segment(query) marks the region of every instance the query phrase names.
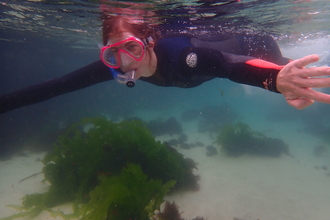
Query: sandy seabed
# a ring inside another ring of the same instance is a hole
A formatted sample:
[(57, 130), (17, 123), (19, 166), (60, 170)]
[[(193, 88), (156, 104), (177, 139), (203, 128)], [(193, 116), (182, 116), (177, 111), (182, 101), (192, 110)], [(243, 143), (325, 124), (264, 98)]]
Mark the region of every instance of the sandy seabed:
[[(196, 174), (200, 175), (200, 190), (184, 192), (166, 197), (166, 201), (176, 201), (184, 219), (192, 219), (199, 216), (212, 220), (231, 220), (235, 218), (246, 220), (330, 220), (330, 171), (320, 168), (324, 166), (330, 167), (330, 158), (315, 158), (312, 154), (299, 154), (302, 145), (307, 146), (317, 144), (318, 140), (309, 137), (305, 140), (299, 133), (293, 134), (294, 128), (288, 136), (296, 135), (295, 142), (289, 143), (294, 158), (284, 155), (279, 158), (262, 158), (247, 155), (235, 158), (228, 157), (220, 153), (211, 157), (207, 157), (205, 147), (198, 147), (188, 150), (180, 149), (179, 151), (188, 157), (193, 159), (199, 164)], [(14, 157), (10, 160), (0, 162), (0, 217), (5, 217), (15, 213), (15, 210), (4, 206), (9, 204), (20, 205), (22, 197), (27, 194), (47, 191), (47, 185), (42, 183), (43, 175), (39, 174), (20, 182), (24, 178), (41, 171), (42, 167), (40, 160), (45, 154), (28, 154), (28, 157)], [(198, 134), (188, 125), (185, 130), (189, 142), (202, 141), (206, 147), (213, 142), (209, 134)], [(44, 212), (35, 219), (56, 219)], [(70, 210), (69, 205), (61, 206), (64, 210)], [(164, 140), (170, 137), (159, 137)], [(284, 134), (286, 131), (281, 130)]]

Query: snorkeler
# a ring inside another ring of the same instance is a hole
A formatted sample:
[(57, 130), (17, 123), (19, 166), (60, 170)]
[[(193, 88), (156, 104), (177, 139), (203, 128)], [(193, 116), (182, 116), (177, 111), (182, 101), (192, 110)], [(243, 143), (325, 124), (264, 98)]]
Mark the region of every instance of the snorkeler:
[(61, 77), (50, 80), (0, 96), (0, 114), (14, 109), (36, 103), (102, 82), (114, 79), (133, 88), (138, 79), (160, 86), (189, 88), (194, 87), (217, 77), (226, 78), (239, 83), (260, 87), (273, 92), (280, 93), (284, 96), (288, 104), (298, 109), (302, 109), (312, 104), (316, 101), (330, 104), (330, 95), (315, 91), (310, 88), (330, 87), (330, 78), (317, 78), (321, 76), (330, 75), (330, 67), (321, 67), (305, 68), (305, 66), (319, 60), (318, 55), (312, 55), (293, 61), (283, 57), (275, 41), (269, 36), (246, 35), (240, 34), (222, 34), (211, 39), (189, 34), (172, 35), (142, 22), (136, 22), (126, 17), (103, 15), (103, 42), (105, 46), (101, 49), (100, 60), (86, 66)]

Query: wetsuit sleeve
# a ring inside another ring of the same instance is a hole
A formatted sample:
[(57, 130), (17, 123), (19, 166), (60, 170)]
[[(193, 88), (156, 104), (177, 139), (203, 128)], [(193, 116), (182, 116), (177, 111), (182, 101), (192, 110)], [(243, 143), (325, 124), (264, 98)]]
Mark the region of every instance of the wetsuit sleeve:
[(228, 71), (226, 77), (231, 80), (236, 82), (250, 85), (260, 87), (273, 92), (279, 93), (276, 87), (276, 82), (277, 76), (279, 72), (284, 66), (280, 65), (260, 59), (255, 58), (247, 56), (235, 55), (226, 53), (222, 53), (225, 61), (225, 67)]
[[(194, 75), (199, 75), (212, 76), (231, 79), (229, 80), (240, 83), (263, 88), (275, 92), (279, 93), (276, 87), (276, 80), (278, 73), (283, 67), (283, 66), (249, 56), (238, 55), (226, 53), (206, 48), (189, 47), (184, 49), (180, 58), (181, 68), (181, 72), (191, 77)], [(193, 60), (194, 56), (196, 60)]]
[(40, 83), (6, 94), (0, 96), (0, 114), (11, 110), (46, 100), (63, 94), (71, 92), (102, 82), (113, 79), (110, 73), (109, 68), (104, 65), (101, 61), (97, 61), (82, 68), (65, 75), (61, 77), (48, 80), (44, 82)]

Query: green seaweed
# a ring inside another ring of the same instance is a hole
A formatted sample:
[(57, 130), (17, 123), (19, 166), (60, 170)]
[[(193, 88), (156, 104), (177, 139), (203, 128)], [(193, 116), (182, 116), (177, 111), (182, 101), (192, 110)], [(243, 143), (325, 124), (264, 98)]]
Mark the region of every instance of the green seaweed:
[(81, 208), (83, 211), (81, 219), (97, 219), (118, 220), (134, 219), (147, 220), (153, 216), (154, 210), (159, 209), (164, 197), (171, 187), (175, 186), (175, 181), (170, 181), (163, 185), (161, 180), (148, 179), (148, 176), (144, 174), (139, 165), (129, 164), (122, 172), (120, 175), (113, 177), (103, 175), (99, 177), (100, 181), (100, 185), (96, 187), (90, 193), (91, 200)]
[(288, 145), (281, 140), (276, 138), (271, 138), (259, 132), (252, 131), (250, 127), (244, 123), (240, 122), (236, 124), (230, 124), (225, 126), (221, 129), (217, 138), (216, 143), (221, 146), (221, 151), (230, 156), (240, 156), (244, 154), (250, 154), (259, 156), (263, 156), (278, 157), (282, 154), (292, 155), (289, 152)]
[[(176, 181), (174, 188), (186, 188), (195, 189), (198, 187), (197, 178), (192, 172), (194, 165), (190, 160), (186, 159), (174, 149), (161, 142), (155, 140), (150, 131), (142, 121), (135, 120), (131, 121), (123, 121), (119, 123), (114, 123), (103, 118), (88, 118), (69, 127), (58, 139), (52, 151), (45, 156), (43, 160), (44, 166), (43, 171), (45, 179), (43, 180), (50, 183), (49, 189), (46, 193), (26, 195), (23, 200), (20, 214), (28, 216), (32, 213), (35, 217), (43, 210), (47, 210), (66, 219), (72, 218), (76, 218), (81, 211), (83, 207), (88, 207), (89, 202), (103, 189), (108, 193), (113, 192), (116, 187), (124, 192), (128, 193), (131, 197), (124, 193), (120, 201), (128, 206), (132, 205), (131, 200), (135, 196), (146, 201), (150, 202), (150, 193), (138, 194), (134, 187), (139, 184), (137, 180), (130, 179), (130, 185), (119, 184), (122, 173), (127, 171), (121, 171), (130, 164), (138, 164), (150, 181), (160, 181), (164, 186), (158, 185), (159, 189), (154, 188), (154, 191), (162, 191), (161, 186), (163, 188), (173, 181)], [(51, 208), (68, 202), (73, 202), (73, 214), (69, 215), (60, 214), (61, 212), (52, 210)], [(154, 204), (150, 203), (147, 207), (154, 208), (158, 205), (160, 198)], [(112, 185), (111, 189), (105, 186), (106, 182)], [(18, 218), (13, 215), (5, 220)], [(111, 219), (111, 214), (109, 210), (107, 218)], [(85, 132), (82, 129), (87, 127), (91, 127)], [(114, 194), (108, 201), (115, 198)], [(139, 202), (134, 204), (139, 207)], [(113, 178), (119, 178), (116, 182)], [(128, 189), (134, 189), (130, 193)], [(96, 200), (99, 206), (100, 200)], [(107, 208), (111, 211), (111, 205)], [(92, 218), (80, 218), (83, 219), (94, 219)], [(139, 173), (135, 169), (134, 173)], [(156, 198), (153, 194), (151, 197)]]

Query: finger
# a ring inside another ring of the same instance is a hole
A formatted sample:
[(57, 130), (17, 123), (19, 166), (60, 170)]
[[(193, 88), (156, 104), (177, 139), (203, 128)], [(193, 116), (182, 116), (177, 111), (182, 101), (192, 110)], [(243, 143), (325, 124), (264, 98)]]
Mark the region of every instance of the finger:
[(320, 102), (330, 104), (330, 95), (328, 94), (327, 94), (313, 90), (309, 88), (301, 88), (298, 94), (299, 94), (299, 97), (303, 97), (308, 99)]
[(310, 67), (312, 68), (308, 68), (301, 70), (299, 75), (302, 77), (314, 77), (321, 76), (330, 75), (330, 67)]
[(298, 59), (292, 62), (292, 64), (299, 68), (302, 68), (307, 65), (318, 61), (319, 60), (319, 56), (315, 54), (311, 55), (309, 55), (304, 57), (300, 59)]
[(296, 98), (298, 99), (287, 100), (287, 103), (292, 106), (296, 108), (301, 110), (302, 109), (307, 107), (313, 104), (314, 102), (315, 101), (305, 98)]
[(319, 88), (330, 87), (330, 78), (301, 78), (296, 80), (295, 85), (300, 87), (307, 88), (307, 87), (314, 88)]
[(323, 76), (330, 75), (330, 67), (310, 67), (312, 68), (308, 68), (300, 70), (299, 76), (307, 78), (308, 77), (312, 77)]

